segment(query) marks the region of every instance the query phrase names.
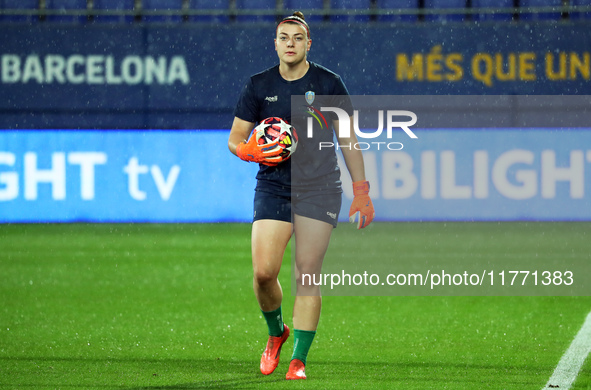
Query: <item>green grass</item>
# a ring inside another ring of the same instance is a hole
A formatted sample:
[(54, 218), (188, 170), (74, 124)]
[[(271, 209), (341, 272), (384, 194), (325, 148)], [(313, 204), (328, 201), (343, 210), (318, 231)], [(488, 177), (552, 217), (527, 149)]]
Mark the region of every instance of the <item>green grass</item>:
[[(258, 361), (266, 340), (266, 328), (253, 294), (250, 252), (250, 224), (191, 224), (169, 225), (145, 224), (105, 224), (27, 225), (0, 225), (0, 388), (123, 389), (283, 388), (522, 389), (541, 389), (591, 309), (591, 297), (356, 296), (325, 296), (319, 331), (308, 359), (308, 380), (294, 383), (283, 380), (294, 340), (288, 340), (277, 372), (265, 378), (258, 371)], [(495, 223), (463, 224), (421, 223), (381, 224), (361, 233), (364, 239), (382, 243), (379, 252), (394, 248), (398, 256), (419, 259), (452, 252), (459, 256), (505, 256), (511, 253), (524, 257), (537, 253), (558, 256), (570, 255), (589, 259), (591, 224)], [(287, 254), (281, 276), (285, 294), (284, 314), (291, 326), (290, 262)], [(573, 389), (591, 389), (591, 364), (587, 361)], [(347, 249), (336, 235), (329, 251), (335, 256)], [(343, 226), (338, 234), (354, 234)]]

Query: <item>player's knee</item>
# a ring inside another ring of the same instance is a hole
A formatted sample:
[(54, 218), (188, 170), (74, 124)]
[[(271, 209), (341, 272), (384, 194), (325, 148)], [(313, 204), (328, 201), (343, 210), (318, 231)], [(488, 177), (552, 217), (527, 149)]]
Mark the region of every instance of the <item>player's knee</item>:
[(304, 286), (302, 287), (317, 285), (322, 283), (321, 280), (322, 276), (315, 267), (308, 269), (304, 268), (298, 272), (295, 278), (295, 282), (297, 286)]
[(277, 280), (277, 274), (275, 271), (264, 269), (259, 269), (255, 270), (254, 275), (255, 283), (260, 286), (264, 286), (273, 283)]

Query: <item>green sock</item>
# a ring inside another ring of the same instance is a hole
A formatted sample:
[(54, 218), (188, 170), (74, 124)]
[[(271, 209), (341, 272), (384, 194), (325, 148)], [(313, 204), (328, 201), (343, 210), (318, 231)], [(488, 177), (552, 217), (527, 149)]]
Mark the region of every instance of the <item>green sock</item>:
[(268, 326), (269, 331), (269, 335), (272, 336), (278, 337), (282, 335), (284, 330), (284, 326), (283, 321), (281, 306), (275, 310), (268, 312), (262, 311), (263, 314)]
[(304, 366), (306, 363), (307, 355), (312, 343), (316, 333), (316, 331), (311, 331), (294, 329), (294, 349), (292, 359), (298, 359), (304, 363)]

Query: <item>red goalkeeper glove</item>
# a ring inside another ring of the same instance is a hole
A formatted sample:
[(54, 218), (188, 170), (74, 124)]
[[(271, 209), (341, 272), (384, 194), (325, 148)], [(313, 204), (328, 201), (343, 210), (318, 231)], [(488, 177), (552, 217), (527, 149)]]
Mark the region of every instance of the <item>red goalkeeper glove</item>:
[(358, 218), (358, 223), (357, 228), (361, 229), (369, 225), (372, 221), (375, 215), (374, 208), (371, 199), (368, 194), (369, 192), (369, 181), (358, 181), (353, 183), (353, 189), (354, 197), (349, 214), (349, 222), (354, 223), (356, 218)]
[(279, 145), (279, 140), (270, 143), (259, 145), (258, 142), (258, 137), (255, 131), (246, 143), (241, 143), (237, 145), (236, 152), (237, 155), (241, 160), (259, 163), (271, 166), (275, 166), (283, 160), (280, 155), (283, 150)]

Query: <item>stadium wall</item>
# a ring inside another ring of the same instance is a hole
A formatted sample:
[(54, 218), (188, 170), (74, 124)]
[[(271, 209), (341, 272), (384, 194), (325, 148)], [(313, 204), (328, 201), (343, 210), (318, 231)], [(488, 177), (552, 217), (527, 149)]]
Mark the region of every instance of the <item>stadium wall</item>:
[[(236, 25), (203, 25), (195, 24), (169, 27), (150, 25), (12, 25), (0, 25), (0, 86), (3, 98), (0, 102), (0, 128), (11, 129), (227, 129), (231, 124), (233, 108), (240, 90), (248, 76), (276, 63), (273, 42), (274, 26), (270, 24)], [(589, 23), (522, 23), (459, 23), (400, 26), (376, 24), (342, 25), (312, 25), (313, 42), (310, 59), (337, 71), (344, 79), (352, 95), (424, 95), (433, 94), (478, 95), (482, 94), (505, 95), (580, 95), (591, 94), (591, 30)]]
[[(262, 24), (247, 27), (231, 25), (187, 25), (170, 27), (150, 25), (9, 25), (0, 25), (0, 91), (0, 178), (0, 222), (68, 222), (75, 221), (194, 222), (250, 221), (256, 164), (245, 164), (229, 155), (226, 144), (234, 104), (247, 76), (277, 63), (273, 48), (273, 26)], [(437, 123), (414, 145), (405, 141), (404, 151), (366, 150), (365, 154), (379, 220), (591, 220), (589, 172), (591, 161), (588, 103), (575, 100), (558, 112), (536, 108), (525, 114), (544, 123), (511, 128), (519, 115), (506, 110), (502, 128), (486, 133), (469, 124), (462, 129), (453, 128), (458, 116), (452, 107), (434, 107), (420, 119), (433, 115)], [(312, 25), (313, 45), (310, 59), (339, 72), (353, 95), (578, 95), (591, 95), (591, 30), (588, 23), (558, 23), (438, 24), (403, 26), (371, 25)], [(580, 120), (565, 130), (558, 118), (565, 113)], [(345, 199), (341, 220), (345, 220), (351, 194), (344, 174)], [(494, 111), (486, 117), (500, 118)]]

